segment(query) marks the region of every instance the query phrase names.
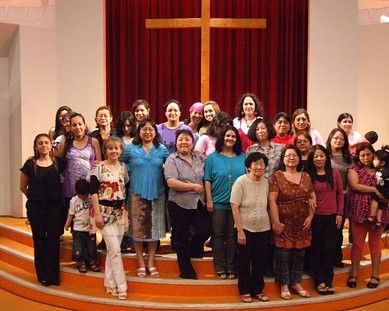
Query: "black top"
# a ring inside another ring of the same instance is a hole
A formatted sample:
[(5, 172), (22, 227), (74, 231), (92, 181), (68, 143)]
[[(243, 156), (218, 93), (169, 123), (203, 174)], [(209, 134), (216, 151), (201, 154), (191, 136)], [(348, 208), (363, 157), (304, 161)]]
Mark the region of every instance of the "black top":
[(53, 165), (47, 167), (43, 167), (36, 165), (36, 172), (34, 166), (34, 162), (32, 159), (28, 159), (20, 170), (20, 171), (29, 177), (29, 180), (27, 190), (27, 196), (28, 200), (37, 201), (56, 201), (62, 199), (62, 189), (60, 177), (60, 170)]

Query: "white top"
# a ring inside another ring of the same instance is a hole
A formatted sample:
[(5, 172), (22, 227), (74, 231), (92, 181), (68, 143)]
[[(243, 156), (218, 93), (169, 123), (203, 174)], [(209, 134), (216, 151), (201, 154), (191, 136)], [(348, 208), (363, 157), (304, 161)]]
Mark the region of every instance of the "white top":
[(73, 222), (73, 230), (78, 231), (88, 232), (89, 230), (89, 223), (90, 225), (89, 216), (89, 210), (91, 206), (91, 202), (90, 197), (86, 200), (85, 201), (81, 200), (76, 194), (70, 201), (69, 212), (67, 212), (71, 215), (74, 215)]

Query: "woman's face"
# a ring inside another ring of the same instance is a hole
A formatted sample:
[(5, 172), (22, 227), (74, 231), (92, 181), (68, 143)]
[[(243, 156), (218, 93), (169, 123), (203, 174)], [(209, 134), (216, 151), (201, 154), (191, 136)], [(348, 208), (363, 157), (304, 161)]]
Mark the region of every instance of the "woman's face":
[(59, 114), (59, 120), (61, 124), (63, 124), (63, 120), (64, 116), (69, 112), (66, 110), (61, 110)]
[(75, 135), (73, 136), (80, 138), (84, 136), (85, 134), (86, 126), (81, 116), (76, 116), (72, 118), (71, 117), (70, 124), (71, 132)]
[(122, 153), (122, 147), (121, 143), (115, 142), (111, 142), (106, 146), (105, 155), (107, 159), (112, 160), (118, 160)]
[(297, 167), (299, 163), (299, 159), (298, 155), (294, 149), (287, 149), (284, 155), (283, 162), (284, 163), (286, 167)]
[(205, 120), (208, 120), (206, 121), (211, 122), (214, 118), (216, 114), (214, 109), (212, 105), (210, 103), (209, 105), (205, 105), (204, 110), (204, 116)]
[(353, 120), (349, 117), (344, 119), (338, 123), (338, 126), (344, 130), (347, 134), (347, 135), (351, 132), (353, 125)]
[(279, 137), (283, 137), (287, 135), (289, 132), (291, 127), (290, 122), (283, 117), (280, 117), (276, 122), (274, 125), (275, 130), (277, 134)]
[(165, 117), (166, 115), (167, 120), (171, 122), (178, 122), (180, 118), (181, 114), (181, 112), (178, 105), (176, 103), (172, 102), (166, 108)]
[(264, 173), (266, 168), (265, 163), (263, 159), (259, 159), (259, 160), (252, 162), (249, 168), (249, 175), (251, 175), (258, 178), (263, 176)]
[(152, 142), (156, 135), (156, 134), (155, 130), (150, 122), (146, 122), (145, 126), (140, 129), (140, 137), (143, 143), (148, 143)]
[(110, 126), (110, 125), (112, 121), (112, 117), (109, 110), (105, 109), (102, 109), (98, 111), (96, 117), (96, 123), (100, 126)]
[(35, 145), (35, 149), (39, 152), (40, 156), (43, 156), (49, 154), (52, 148), (52, 144), (49, 138), (45, 137), (46, 136), (42, 136), (38, 138)]
[(298, 131), (302, 131), (306, 130), (309, 124), (308, 119), (305, 115), (306, 114), (302, 113), (297, 115), (294, 121), (294, 125), (295, 127)]
[(256, 137), (258, 140), (259, 141), (264, 141), (269, 140), (268, 135), (269, 137), (269, 134), (266, 126), (264, 122), (260, 122), (257, 124), (256, 131)]
[(243, 111), (245, 116), (253, 117), (255, 114), (255, 103), (253, 99), (254, 98), (249, 97), (245, 97), (245, 98), (243, 102)]
[(124, 121), (123, 126), (123, 135), (125, 136), (129, 136), (131, 134), (132, 128), (130, 121), (128, 119)]
[(333, 136), (331, 139), (330, 143), (331, 149), (335, 150), (339, 150), (343, 148), (344, 147), (345, 141), (343, 134), (339, 131), (337, 131)]
[(61, 120), (63, 121), (61, 122), (64, 129), (66, 133), (70, 131), (70, 119), (69, 117), (65, 117)]
[(326, 159), (326, 155), (322, 150), (316, 149), (313, 156), (313, 163), (317, 170), (318, 169), (323, 169), (325, 166)]
[(296, 146), (300, 151), (303, 155), (304, 154), (308, 153), (312, 146), (312, 145), (308, 139), (304, 136), (302, 135), (298, 135), (296, 139)]
[(367, 167), (370, 167), (372, 164), (374, 157), (373, 153), (367, 148), (361, 151), (360, 150), (359, 157), (358, 155), (359, 160), (362, 164), (363, 165)]
[(177, 150), (180, 154), (184, 155), (188, 155), (191, 151), (193, 147), (193, 140), (191, 136), (185, 133), (181, 133), (177, 138), (176, 144)]
[(196, 111), (192, 111), (190, 114), (191, 121), (196, 125), (197, 125), (202, 121), (203, 117), (203, 113), (202, 111), (194, 110)]
[(224, 138), (224, 147), (228, 147), (233, 148), (236, 142), (236, 135), (234, 131), (232, 130), (228, 130), (225, 135)]
[(139, 122), (143, 120), (144, 119), (149, 116), (149, 110), (142, 104), (141, 104), (137, 106), (135, 111), (134, 114), (135, 117), (137, 122)]

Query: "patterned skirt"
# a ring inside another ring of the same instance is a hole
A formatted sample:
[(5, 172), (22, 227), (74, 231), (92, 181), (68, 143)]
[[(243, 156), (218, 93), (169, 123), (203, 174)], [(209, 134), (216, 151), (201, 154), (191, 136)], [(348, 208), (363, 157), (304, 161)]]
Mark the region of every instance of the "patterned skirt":
[(165, 222), (166, 224), (165, 209), (165, 202), (164, 193), (161, 193), (159, 197), (151, 201), (142, 198), (138, 195), (132, 192), (130, 193), (129, 208), (129, 219), (130, 217), (129, 235), (136, 241), (155, 241), (165, 237), (166, 233)]

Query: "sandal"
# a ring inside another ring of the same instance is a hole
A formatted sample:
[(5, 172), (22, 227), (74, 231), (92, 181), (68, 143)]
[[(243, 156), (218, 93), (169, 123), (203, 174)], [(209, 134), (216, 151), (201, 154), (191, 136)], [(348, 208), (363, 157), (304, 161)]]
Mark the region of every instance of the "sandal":
[(221, 279), (227, 279), (227, 275), (226, 272), (222, 271), (223, 272), (216, 272), (218, 278)]
[(118, 296), (118, 293), (117, 288), (113, 288), (107, 287), (106, 288), (107, 293), (112, 294), (114, 296)]
[(261, 294), (254, 295), (253, 297), (257, 298), (259, 301), (265, 302), (269, 301), (269, 297), (261, 293)]
[(236, 276), (234, 272), (228, 272), (227, 274), (227, 278), (230, 279), (235, 279)]
[(298, 290), (292, 286), (293, 291), (294, 291), (301, 297), (305, 298), (309, 298), (310, 296), (310, 295), (306, 290), (302, 289), (303, 290)]
[(138, 268), (137, 271), (137, 277), (144, 278), (146, 277), (146, 268), (144, 267), (140, 267), (142, 268)]
[(92, 261), (88, 264), (90, 265), (90, 269), (94, 272), (100, 272), (100, 269), (97, 263), (95, 262), (97, 261)]
[[(352, 275), (348, 278), (347, 286), (350, 288), (355, 288), (357, 283), (357, 277)], [(356, 279), (354, 281), (350, 280), (352, 279)]]
[(281, 295), (280, 295), (282, 299), (286, 300), (290, 300), (291, 299), (291, 295), (289, 291), (281, 291)]
[(160, 276), (160, 275), (157, 269), (155, 268), (157, 267), (152, 267), (148, 268), (148, 269), (150, 273), (150, 276), (153, 278), (159, 278)]
[(327, 294), (330, 294), (331, 295), (335, 293), (335, 290), (333, 286), (331, 285), (327, 287)]
[[(379, 277), (371, 276), (371, 278), (369, 282), (367, 283), (367, 287), (372, 289), (377, 288), (378, 284), (379, 286), (380, 279)], [(372, 283), (371, 280), (373, 279), (377, 281), (377, 283)]]
[(373, 229), (374, 231), (379, 230), (385, 226), (385, 225), (381, 220), (380, 222), (376, 222), (376, 223)]
[(252, 298), (251, 298), (250, 294), (244, 294), (242, 295), (241, 296), (242, 302), (246, 303), (250, 303), (252, 302)]
[(118, 296), (117, 294), (118, 299), (122, 300), (126, 300), (127, 298), (127, 292), (118, 292)]
[(326, 287), (324, 283), (319, 284), (316, 288), (318, 293), (322, 295), (325, 295), (329, 293), (328, 291), (328, 287)]
[(87, 273), (87, 267), (85, 262), (81, 262), (77, 264), (77, 267), (80, 273)]

